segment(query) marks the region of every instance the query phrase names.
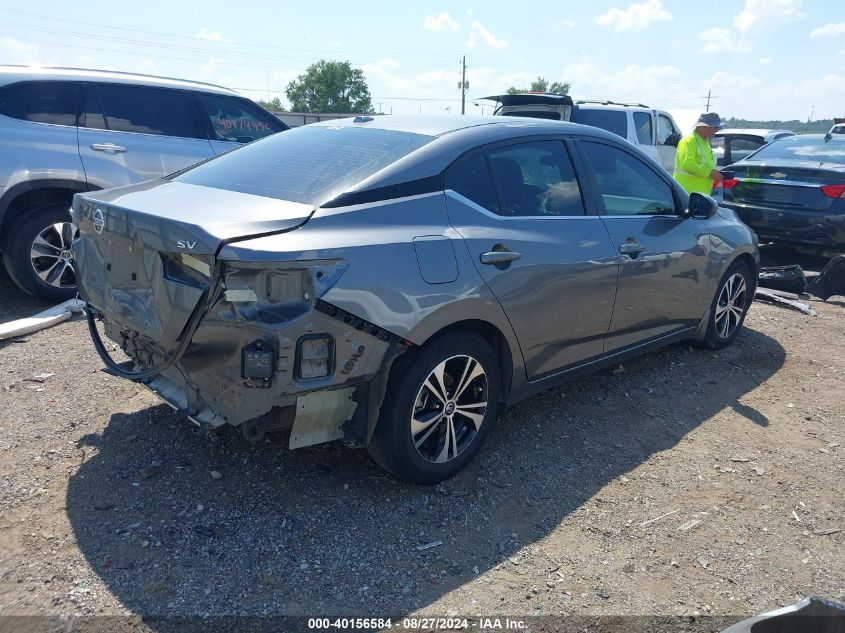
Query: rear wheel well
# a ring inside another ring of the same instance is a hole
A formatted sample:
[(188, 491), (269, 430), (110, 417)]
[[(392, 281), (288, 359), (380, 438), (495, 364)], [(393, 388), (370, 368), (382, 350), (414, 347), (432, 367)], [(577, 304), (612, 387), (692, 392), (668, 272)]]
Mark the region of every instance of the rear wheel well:
[(455, 322), (435, 333), (427, 339), (426, 344), (435, 339), (445, 335), (457, 332), (470, 332), (482, 337), (491, 347), (499, 362), (499, 371), (502, 383), (500, 392), (502, 403), (508, 402), (513, 372), (513, 362), (512, 351), (505, 337), (497, 327), (486, 321), (472, 319)]
[(50, 187), (42, 189), (29, 190), (20, 194), (9, 204), (0, 227), (0, 240), (5, 241), (13, 225), (23, 218), (27, 210), (54, 204), (66, 204), (70, 206), (74, 194), (81, 192), (84, 189), (78, 189)]

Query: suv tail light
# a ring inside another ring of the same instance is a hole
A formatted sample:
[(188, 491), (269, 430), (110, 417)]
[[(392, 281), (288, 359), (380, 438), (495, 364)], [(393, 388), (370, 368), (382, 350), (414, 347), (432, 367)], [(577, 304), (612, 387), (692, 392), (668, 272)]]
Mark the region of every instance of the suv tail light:
[(822, 186), (821, 189), (825, 196), (832, 198), (845, 198), (845, 184), (840, 185), (832, 185)]

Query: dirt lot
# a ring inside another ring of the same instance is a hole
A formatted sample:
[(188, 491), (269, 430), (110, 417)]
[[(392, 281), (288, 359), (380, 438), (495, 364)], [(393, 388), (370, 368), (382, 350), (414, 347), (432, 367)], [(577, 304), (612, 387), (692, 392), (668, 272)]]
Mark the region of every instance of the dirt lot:
[[(717, 354), (677, 345), (626, 363), (623, 370), (589, 376), (523, 402), (502, 415), (488, 445), (471, 469), (436, 489), (406, 485), (384, 475), (363, 452), (332, 445), (287, 452), (283, 436), (252, 447), (233, 433), (206, 433), (177, 416), (139, 386), (103, 374), (81, 320), (0, 345), (0, 614), (138, 614), (143, 616), (247, 614), (575, 614), (748, 615), (791, 603), (810, 593), (845, 601), (844, 467), (845, 302), (840, 298), (813, 304), (817, 317), (755, 303), (736, 346)], [(25, 315), (37, 309), (0, 276), (0, 319)]]

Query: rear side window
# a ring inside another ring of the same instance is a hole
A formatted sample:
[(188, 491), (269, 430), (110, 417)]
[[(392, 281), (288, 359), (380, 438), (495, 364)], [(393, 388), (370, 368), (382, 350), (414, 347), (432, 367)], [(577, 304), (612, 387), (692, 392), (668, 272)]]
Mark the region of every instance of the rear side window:
[(845, 142), (835, 139), (825, 141), (823, 137), (808, 138), (800, 135), (780, 139), (764, 146), (752, 156), (753, 160), (773, 160), (788, 159), (845, 164)]
[(188, 96), (182, 91), (134, 86), (99, 84), (97, 90), (108, 130), (179, 137), (196, 138), (197, 133)]
[(353, 126), (307, 125), (271, 136), (196, 166), (173, 177), (176, 181), (319, 206), (434, 139), (430, 136), (390, 130)]
[(454, 163), (445, 174), (445, 188), (456, 192), (482, 207), (496, 214), (501, 213), (494, 184), (484, 157), (480, 152), (472, 155), (463, 157)]
[(0, 114), (25, 121), (71, 126), (76, 126), (79, 94), (79, 84), (72, 82), (26, 82), (7, 86), (0, 91)]
[(216, 140), (245, 143), (270, 135), (282, 129), (280, 123), (271, 121), (269, 117), (261, 115), (257, 110), (234, 98), (201, 93), (196, 93), (203, 111), (208, 117)]
[(663, 180), (643, 161), (615, 147), (601, 143), (583, 142), (582, 147), (597, 181), (605, 209), (605, 214), (611, 216), (652, 215), (674, 214), (674, 200), (670, 185)]
[(731, 162), (735, 162), (743, 159), (766, 143), (762, 139), (740, 138), (734, 137), (730, 142)]
[(581, 107), (572, 108), (571, 117), (571, 121), (574, 122), (604, 129), (627, 139), (627, 117), (625, 111), (615, 110), (593, 109)]
[(582, 216), (584, 212), (580, 191), (573, 168), (562, 141), (542, 141), (515, 145), (492, 151), (488, 155), (493, 174), (500, 187), (503, 208), (501, 214), (508, 216)]
[(639, 145), (653, 145), (653, 131), (652, 118), (650, 114), (646, 112), (635, 112), (633, 115), (634, 124)]

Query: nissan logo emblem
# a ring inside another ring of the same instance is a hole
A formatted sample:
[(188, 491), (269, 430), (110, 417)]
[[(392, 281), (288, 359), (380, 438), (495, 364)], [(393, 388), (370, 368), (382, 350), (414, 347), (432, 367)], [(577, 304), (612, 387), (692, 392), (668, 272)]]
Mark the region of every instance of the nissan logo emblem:
[(93, 222), (94, 229), (97, 234), (102, 234), (105, 226), (105, 215), (103, 211), (99, 208), (95, 210), (92, 218)]

